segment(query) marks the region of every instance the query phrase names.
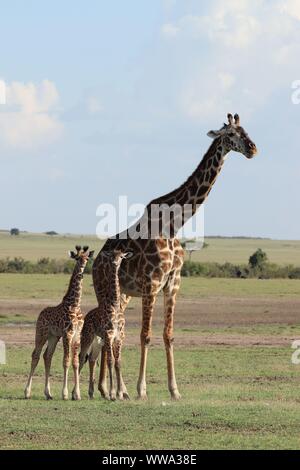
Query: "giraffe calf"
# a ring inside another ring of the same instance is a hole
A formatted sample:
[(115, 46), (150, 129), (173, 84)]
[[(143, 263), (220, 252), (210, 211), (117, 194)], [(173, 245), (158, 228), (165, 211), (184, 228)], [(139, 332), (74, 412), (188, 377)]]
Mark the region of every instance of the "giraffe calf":
[(80, 399), (79, 379), (79, 358), (80, 336), (83, 324), (83, 317), (80, 306), (81, 301), (83, 273), (87, 263), (93, 256), (94, 251), (88, 252), (88, 247), (84, 247), (76, 246), (76, 253), (70, 251), (70, 257), (76, 260), (76, 264), (74, 268), (67, 292), (60, 304), (54, 307), (45, 308), (39, 315), (36, 326), (35, 344), (35, 348), (32, 354), (31, 368), (24, 394), (26, 399), (31, 397), (32, 378), (40, 358), (41, 351), (47, 341), (47, 347), (44, 353), (45, 375), (45, 388), (44, 392), (47, 399), (52, 399), (49, 380), (52, 358), (59, 340), (62, 336), (63, 341), (64, 357), (63, 356), (64, 379), (62, 394), (63, 399), (68, 399), (68, 371), (71, 361), (71, 355), (74, 374), (74, 388), (72, 393), (72, 397), (75, 401)]
[[(117, 398), (122, 399), (128, 399), (129, 397), (127, 390), (122, 377), (121, 368), (121, 352), (125, 334), (125, 321), (121, 306), (121, 301), (119, 279), (118, 274), (122, 260), (131, 256), (130, 252), (124, 253), (118, 249), (112, 252), (101, 252), (101, 256), (103, 260), (102, 284), (100, 290), (101, 291), (99, 306), (88, 313), (85, 318), (81, 336), (81, 349), (79, 357), (79, 371), (81, 370), (88, 356), (90, 373), (89, 384), (89, 397), (93, 398), (94, 394), (95, 372), (95, 365), (101, 350), (101, 368), (98, 388), (102, 396), (107, 399), (114, 400)], [(108, 367), (110, 382), (110, 387), (108, 392), (106, 382), (107, 369)], [(115, 368), (117, 383), (117, 392), (115, 389), (113, 374), (113, 366)]]

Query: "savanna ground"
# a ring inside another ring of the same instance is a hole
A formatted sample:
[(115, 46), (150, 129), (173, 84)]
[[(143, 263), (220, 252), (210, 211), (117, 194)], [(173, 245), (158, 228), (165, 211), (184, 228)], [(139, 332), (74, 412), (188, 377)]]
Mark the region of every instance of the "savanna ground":
[[(33, 384), (33, 395), (30, 401), (23, 400), (23, 392), (30, 363), (34, 334), (34, 323), (41, 308), (60, 301), (70, 276), (60, 275), (38, 275), (0, 274), (0, 339), (5, 341), (7, 346), (7, 365), (0, 365), (0, 445), (2, 449), (139, 449), (300, 449), (300, 365), (292, 365), (292, 341), (300, 338), (300, 280), (256, 280), (184, 278), (176, 310), (175, 333), (175, 354), (177, 377), (183, 400), (174, 403), (169, 398), (166, 381), (166, 364), (162, 338), (163, 317), (162, 312), (162, 297), (158, 300), (154, 315), (153, 334), (148, 363), (148, 402), (137, 402), (135, 389), (139, 363), (139, 331), (141, 315), (140, 301), (133, 299), (127, 310), (127, 334), (123, 357), (123, 371), (132, 400), (128, 402), (105, 402), (97, 394), (93, 401), (87, 399), (87, 367), (84, 368), (81, 384), (82, 402), (64, 402), (60, 399), (62, 380), (62, 350), (60, 344), (54, 358), (52, 370), (52, 388), (54, 400), (47, 403), (43, 397), (43, 359), (39, 364)], [(272, 262), (296, 263), (298, 242), (283, 242), (238, 240), (239, 250), (235, 249), (233, 240), (209, 240), (209, 247), (196, 255), (206, 260), (244, 262), (257, 247), (265, 248)], [(50, 237), (25, 235), (18, 240), (6, 238), (14, 247), (1, 244), (7, 256), (21, 255), (26, 259), (36, 259), (41, 256), (60, 257), (77, 242), (78, 238), (60, 237), (46, 240)], [(85, 276), (83, 306), (84, 312), (95, 305), (91, 276)], [(99, 243), (90, 239), (89, 244), (98, 247)], [(270, 255), (271, 248), (278, 257)]]

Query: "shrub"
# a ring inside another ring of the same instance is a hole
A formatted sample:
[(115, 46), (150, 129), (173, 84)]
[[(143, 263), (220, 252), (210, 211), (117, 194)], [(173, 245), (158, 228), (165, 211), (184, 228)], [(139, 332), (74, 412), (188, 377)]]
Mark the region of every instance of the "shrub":
[(256, 269), (262, 269), (268, 260), (267, 255), (264, 251), (259, 248), (256, 252), (251, 255), (249, 259), (249, 264), (251, 268)]

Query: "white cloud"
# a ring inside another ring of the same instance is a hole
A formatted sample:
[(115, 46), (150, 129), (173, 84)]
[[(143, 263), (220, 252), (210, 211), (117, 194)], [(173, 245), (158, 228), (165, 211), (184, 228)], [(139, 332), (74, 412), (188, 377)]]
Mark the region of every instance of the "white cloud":
[(98, 114), (98, 113), (103, 111), (104, 109), (104, 107), (96, 97), (91, 96), (90, 98), (89, 96), (86, 102), (87, 110), (90, 114)]
[(167, 23), (163, 25), (161, 29), (163, 35), (167, 37), (175, 37), (178, 33), (180, 29), (179, 28), (179, 27), (174, 25), (174, 24), (171, 23)]
[(45, 145), (58, 138), (61, 134), (63, 130), (63, 126), (57, 116), (57, 108), (59, 100), (59, 96), (54, 83), (48, 80), (45, 80), (38, 84), (31, 83), (13, 82), (6, 85), (6, 104), (1, 107), (0, 118), (0, 138), (3, 144), (7, 146), (22, 149), (29, 149)]
[(237, 48), (241, 48), (245, 47), (253, 42), (260, 31), (260, 25), (258, 19), (251, 12), (250, 5), (261, 3), (257, 0), (251, 2), (247, 0), (220, 0), (216, 2), (212, 2), (212, 8), (208, 15), (203, 16), (190, 14), (186, 15), (179, 19), (177, 23), (164, 25), (165, 34), (172, 36), (182, 33), (196, 38), (206, 36), (213, 42), (217, 42), (221, 45)]
[(220, 84), (223, 90), (226, 90), (231, 88), (235, 81), (235, 77), (230, 73), (226, 72), (220, 72), (218, 76)]
[(213, 0), (204, 15), (199, 15), (196, 4), (190, 12), (168, 26), (176, 32), (176, 41), (174, 41), (175, 55), (180, 72), (180, 88), (177, 92), (179, 110), (189, 117), (199, 120), (218, 115), (222, 111), (238, 111), (242, 109), (243, 113), (251, 114), (261, 107), (276, 92), (283, 87), (289, 87), (290, 83), (299, 76), (297, 58), (300, 52), (300, 0), (279, 0), (272, 2), (265, 0)]
[(294, 18), (300, 21), (300, 1), (298, 0), (288, 0), (284, 2), (283, 3), (281, 7), (281, 11), (288, 14)]
[(65, 175), (63, 170), (59, 168), (50, 168), (47, 172), (48, 179), (53, 182), (55, 182), (59, 181), (63, 179)]
[(235, 78), (232, 74), (225, 72), (219, 72), (215, 67), (211, 67), (206, 75), (201, 74), (196, 78), (192, 78), (186, 83), (179, 100), (179, 105), (183, 111), (188, 117), (199, 120), (205, 120), (217, 114), (219, 115), (230, 110), (232, 106), (232, 101), (229, 93), (228, 92), (235, 82)]
[(6, 88), (5, 81), (0, 79), (0, 105), (4, 105), (6, 101)]

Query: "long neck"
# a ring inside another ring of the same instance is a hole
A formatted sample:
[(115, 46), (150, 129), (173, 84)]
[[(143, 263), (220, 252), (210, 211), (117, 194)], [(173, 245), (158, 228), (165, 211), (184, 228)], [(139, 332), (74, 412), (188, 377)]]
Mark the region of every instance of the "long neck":
[(204, 202), (212, 188), (223, 165), (225, 155), (229, 152), (222, 145), (221, 138), (217, 138), (212, 143), (199, 165), (186, 182), (176, 189), (169, 193), (151, 201), (147, 206), (144, 214), (141, 219), (128, 229), (129, 237), (136, 236), (137, 232), (143, 238), (155, 238), (159, 237), (170, 238), (174, 237), (181, 228), (195, 213)]
[(116, 266), (117, 265), (111, 263), (107, 263), (103, 268), (102, 276), (101, 285), (99, 289), (99, 295), (101, 298), (101, 304), (106, 305), (110, 308), (119, 310), (120, 304), (120, 292), (119, 275), (119, 271), (120, 265)]
[(78, 308), (80, 305), (82, 290), (82, 284), (83, 274), (87, 261), (83, 259), (79, 259), (74, 268), (69, 285), (68, 289), (63, 299), (63, 304), (68, 307), (74, 308)]

